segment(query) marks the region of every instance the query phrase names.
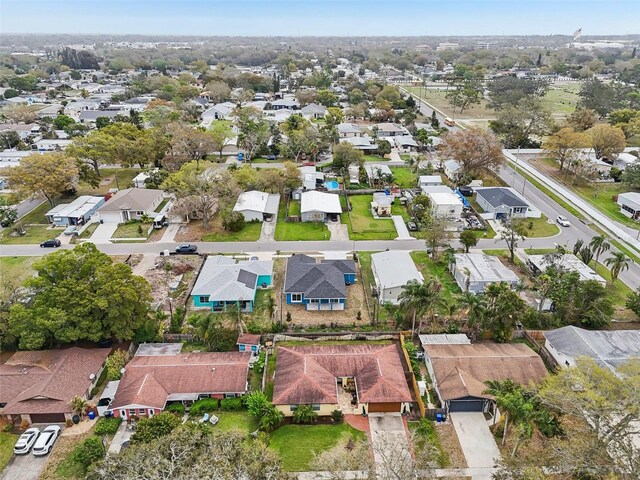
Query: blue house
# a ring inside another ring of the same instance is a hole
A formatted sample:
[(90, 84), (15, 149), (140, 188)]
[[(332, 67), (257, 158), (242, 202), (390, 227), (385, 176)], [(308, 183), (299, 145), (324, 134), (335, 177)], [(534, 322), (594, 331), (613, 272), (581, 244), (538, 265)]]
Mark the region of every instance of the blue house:
[(233, 258), (222, 256), (209, 256), (206, 260), (194, 285), (191, 294), (194, 306), (200, 308), (208, 308), (213, 312), (224, 312), (230, 305), (235, 305), (243, 312), (252, 312), (254, 305), (257, 289), (270, 287), (272, 283), (273, 261), (261, 261), (253, 260), (236, 262)]
[(285, 277), (285, 287), (286, 303), (291, 305), (300, 304), (305, 305), (306, 310), (345, 310), (347, 296), (347, 286), (356, 282), (355, 262), (351, 260), (325, 260), (318, 262), (313, 258), (306, 255), (295, 255), (288, 259)]

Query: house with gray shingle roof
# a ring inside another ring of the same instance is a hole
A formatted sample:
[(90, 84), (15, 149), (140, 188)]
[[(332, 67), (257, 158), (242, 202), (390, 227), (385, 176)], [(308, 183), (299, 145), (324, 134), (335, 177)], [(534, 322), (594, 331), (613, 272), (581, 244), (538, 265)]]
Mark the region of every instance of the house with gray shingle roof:
[(241, 311), (248, 312), (253, 311), (257, 288), (268, 288), (272, 283), (273, 261), (263, 261), (253, 260), (236, 262), (233, 258), (222, 256), (209, 256), (205, 262), (196, 281), (191, 293), (194, 307), (207, 308), (214, 312), (223, 312), (232, 305), (236, 305)]
[(495, 219), (500, 219), (513, 217), (516, 218), (525, 218), (530, 206), (520, 194), (513, 189), (508, 187), (483, 187), (481, 188), (475, 188), (476, 196), (476, 201), (485, 212), (493, 214)]
[(344, 310), (347, 297), (347, 286), (356, 282), (355, 264), (353, 260), (323, 260), (318, 262), (313, 258), (303, 254), (292, 256), (287, 263), (285, 278), (285, 286), (286, 304), (291, 305), (301, 304), (305, 306), (306, 310)]

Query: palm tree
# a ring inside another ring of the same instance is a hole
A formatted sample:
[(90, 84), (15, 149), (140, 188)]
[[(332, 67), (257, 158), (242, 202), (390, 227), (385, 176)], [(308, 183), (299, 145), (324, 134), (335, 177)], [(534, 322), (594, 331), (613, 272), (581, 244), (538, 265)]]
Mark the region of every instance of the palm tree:
[(472, 336), (472, 340), (475, 340), (482, 328), (486, 311), (486, 307), (484, 297), (469, 292), (465, 292), (460, 299), (460, 304), (462, 308), (466, 310), (467, 320), (467, 326)]
[[(431, 320), (431, 325), (434, 325), (434, 318), (437, 308), (443, 304), (442, 289), (442, 284), (439, 279), (434, 277), (424, 282), (424, 290), (425, 313), (428, 313)], [(419, 334), (422, 329), (422, 321), (419, 321), (418, 332)]]
[(610, 268), (611, 276), (611, 283), (613, 284), (617, 279), (620, 273), (624, 271), (629, 269), (630, 264), (630, 260), (624, 253), (620, 252), (612, 252), (611, 257), (607, 258), (604, 262)]
[(276, 303), (273, 295), (272, 294), (268, 294), (264, 299), (262, 306), (263, 309), (268, 313), (269, 319), (272, 323), (273, 326), (273, 323), (274, 315), (276, 307)]
[(430, 294), (425, 287), (426, 282), (422, 283), (416, 280), (410, 280), (407, 284), (403, 286), (399, 297), (401, 310), (412, 313), (412, 336), (415, 336), (415, 330), (416, 318), (423, 315), (429, 307), (430, 301)]
[(511, 396), (519, 388), (512, 380), (508, 379), (502, 381), (496, 380), (489, 380), (484, 383), (489, 387), (482, 393), (493, 396), (497, 406), (505, 415), (505, 422), (503, 434), (502, 445), (505, 444), (510, 412), (514, 409)]
[(80, 396), (76, 396), (71, 399), (71, 404), (73, 411), (80, 415), (81, 419), (86, 412), (89, 406), (87, 400)]
[(594, 236), (591, 240), (589, 244), (590, 248), (594, 252), (595, 256), (595, 263), (597, 268), (599, 258), (601, 254), (609, 250), (611, 246), (605, 239), (607, 238), (602, 235)]

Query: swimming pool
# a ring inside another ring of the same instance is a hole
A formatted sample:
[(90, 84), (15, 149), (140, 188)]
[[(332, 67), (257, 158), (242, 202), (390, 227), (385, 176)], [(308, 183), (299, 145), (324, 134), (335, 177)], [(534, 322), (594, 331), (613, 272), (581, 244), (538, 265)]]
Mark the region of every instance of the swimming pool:
[(339, 183), (336, 181), (334, 180), (324, 181), (324, 185), (327, 190), (338, 190), (339, 188)]

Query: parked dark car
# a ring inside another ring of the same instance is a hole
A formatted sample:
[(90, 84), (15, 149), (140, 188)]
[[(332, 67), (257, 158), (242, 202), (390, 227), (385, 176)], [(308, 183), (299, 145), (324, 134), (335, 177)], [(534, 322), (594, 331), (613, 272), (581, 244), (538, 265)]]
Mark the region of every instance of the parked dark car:
[(468, 186), (460, 186), (459, 189), (460, 193), (466, 197), (469, 197), (473, 195), (474, 191), (472, 187)]
[(277, 156), (275, 155), (269, 155), (266, 157), (268, 161), (273, 161), (277, 159)]
[(60, 247), (61, 243), (60, 240), (56, 239), (49, 239), (40, 243), (40, 247), (45, 248), (55, 248)]
[(418, 227), (416, 223), (414, 222), (408, 221), (410, 222), (406, 222), (407, 229), (410, 231), (417, 231), (418, 229)]
[(195, 253), (197, 250), (197, 246), (192, 244), (184, 244), (179, 246), (175, 249), (176, 253)]

